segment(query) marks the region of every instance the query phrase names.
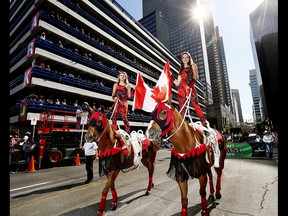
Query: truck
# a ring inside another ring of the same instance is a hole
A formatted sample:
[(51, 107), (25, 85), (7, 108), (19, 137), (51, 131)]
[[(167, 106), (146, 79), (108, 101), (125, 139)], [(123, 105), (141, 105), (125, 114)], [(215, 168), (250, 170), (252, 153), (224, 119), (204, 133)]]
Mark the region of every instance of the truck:
[(88, 113), (83, 113), (81, 117), (81, 129), (76, 129), (76, 117), (75, 112), (71, 112), (59, 110), (50, 110), (41, 112), (39, 116), (38, 127), (37, 133), (39, 138), (38, 151), (39, 167), (41, 167), (41, 163), (46, 165), (50, 165), (54, 166), (59, 164), (65, 160), (75, 161), (78, 153), (81, 160), (85, 158), (83, 150), (79, 146), (82, 141), (83, 144), (83, 136), (87, 130), (85, 127), (87, 124)]

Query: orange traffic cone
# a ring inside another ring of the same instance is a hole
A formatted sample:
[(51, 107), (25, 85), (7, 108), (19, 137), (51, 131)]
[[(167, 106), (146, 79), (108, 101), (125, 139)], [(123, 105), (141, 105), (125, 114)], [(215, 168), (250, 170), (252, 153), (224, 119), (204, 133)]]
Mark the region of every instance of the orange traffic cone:
[(76, 158), (76, 165), (80, 165), (80, 158), (79, 153), (77, 153)]
[(32, 155), (29, 163), (27, 171), (30, 172), (34, 172), (35, 170), (34, 160), (34, 156)]

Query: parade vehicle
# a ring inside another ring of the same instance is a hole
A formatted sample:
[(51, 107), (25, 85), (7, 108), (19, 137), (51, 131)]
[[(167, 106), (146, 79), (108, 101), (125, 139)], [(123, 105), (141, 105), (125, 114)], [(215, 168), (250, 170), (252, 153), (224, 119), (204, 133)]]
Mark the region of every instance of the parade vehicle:
[[(247, 138), (247, 143), (251, 146), (252, 150), (252, 156), (265, 156), (269, 157), (270, 156), (266, 154), (268, 153), (266, 144), (263, 141), (263, 136), (258, 135), (255, 133), (250, 133)], [(258, 141), (257, 138), (257, 137), (259, 137)]]
[(87, 123), (87, 113), (83, 113), (81, 117), (81, 128), (76, 130), (76, 119), (75, 112), (71, 112), (59, 110), (48, 110), (40, 113), (38, 124), (38, 128), (37, 132), (39, 139), (39, 148), (38, 158), (41, 167), (41, 162), (46, 165), (56, 165), (60, 163), (65, 160), (75, 161), (77, 154), (79, 154), (79, 157), (84, 159), (84, 153), (79, 146), (82, 141), (84, 144), (83, 135), (86, 131), (85, 126)]

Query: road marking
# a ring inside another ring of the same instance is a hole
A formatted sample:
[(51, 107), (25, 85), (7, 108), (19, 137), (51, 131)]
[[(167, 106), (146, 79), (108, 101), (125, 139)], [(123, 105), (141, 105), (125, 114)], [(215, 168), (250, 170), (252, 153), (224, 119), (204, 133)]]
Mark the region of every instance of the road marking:
[(27, 186), (13, 189), (10, 190), (10, 192), (19, 190), (33, 187), (41, 185), (50, 183), (51, 182), (53, 181), (48, 181), (50, 182), (45, 182), (37, 184)]

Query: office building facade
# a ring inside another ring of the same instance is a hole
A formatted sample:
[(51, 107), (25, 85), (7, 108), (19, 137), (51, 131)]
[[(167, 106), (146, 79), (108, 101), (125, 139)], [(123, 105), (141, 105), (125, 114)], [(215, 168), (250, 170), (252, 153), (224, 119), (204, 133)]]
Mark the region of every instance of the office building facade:
[(143, 26), (168, 49), (170, 50), (170, 44), (169, 29), (168, 25), (164, 22), (161, 16), (161, 15), (162, 14), (155, 11), (150, 14), (146, 16), (139, 20), (137, 21)]
[(196, 82), (196, 87), (198, 92), (201, 106), (202, 110), (206, 113), (205, 105), (207, 100), (205, 90), (206, 92), (206, 84), (209, 80), (206, 79), (207, 70), (208, 70), (206, 50), (203, 44), (200, 26), (200, 21), (193, 12), (197, 9), (198, 4), (198, 0), (184, 0), (180, 1), (172, 0), (161, 0), (157, 1), (149, 0), (143, 0), (143, 19), (147, 16), (154, 12), (158, 13), (169, 28), (170, 49), (173, 54), (179, 58), (181, 53), (184, 51), (189, 51), (191, 54), (194, 61), (198, 65), (199, 79), (200, 82)]
[(250, 15), (250, 28), (251, 42), (253, 54), (255, 65), (256, 74), (259, 82), (257, 87), (261, 90), (263, 88), (264, 97), (260, 100), (264, 102), (263, 107), (267, 108), (267, 113), (265, 108), (264, 110), (262, 120), (269, 121), (271, 129), (278, 130), (279, 120), (278, 116), (279, 114), (279, 109), (278, 109), (280, 105), (278, 76), (278, 1), (272, 0), (264, 0)]
[[(201, 3), (202, 10), (205, 11), (205, 16), (203, 16), (203, 24), (206, 46), (208, 60), (209, 70), (209, 76), (211, 85), (212, 93), (212, 103), (207, 104), (207, 115), (210, 121), (213, 121), (215, 125), (219, 128), (228, 127), (235, 125), (235, 113), (233, 112), (235, 109), (232, 102), (230, 85), (229, 80), (228, 72), (225, 55), (224, 42), (217, 25), (215, 28), (212, 13), (209, 3)], [(209, 109), (212, 112), (208, 112)]]
[(234, 106), (232, 107), (235, 107), (234, 111), (236, 118), (236, 125), (240, 127), (243, 122), (243, 117), (241, 103), (239, 91), (238, 89), (231, 89), (232, 97), (234, 100)]
[(249, 76), (250, 82), (249, 84), (251, 89), (253, 104), (254, 118), (254, 122), (259, 123), (263, 120), (262, 117), (262, 113), (263, 113), (261, 108), (262, 106), (260, 91), (260, 90), (256, 73), (256, 70), (254, 69), (249, 71)]
[[(203, 92), (204, 99), (203, 102), (206, 106), (206, 112), (207, 118), (212, 126), (220, 130), (222, 130), (225, 125), (234, 124), (235, 117), (233, 111), (231, 99), (231, 93), (227, 68), (223, 40), (220, 35), (218, 27), (215, 28), (211, 10), (208, 3), (201, 3), (197, 0), (191, 1), (186, 0), (182, 1), (170, 0), (163, 0), (157, 1), (147, 0), (143, 0), (143, 19), (150, 14), (156, 11), (168, 25), (170, 34), (170, 50), (178, 57), (182, 51), (188, 51), (192, 54), (193, 58), (198, 66), (199, 72), (199, 80), (202, 85), (200, 88)], [(196, 11), (200, 6), (205, 8), (205, 17), (196, 17), (197, 12)]]
[[(178, 74), (179, 59), (142, 26), (115, 1), (96, 1), (65, 0), (31, 1), (26, 1), (10, 1), (10, 72), (10, 96), (9, 100), (10, 106), (10, 130), (18, 130), (21, 137), (26, 131), (32, 131), (31, 119), (38, 119), (41, 112), (55, 109), (75, 113), (78, 105), (82, 105), (86, 102), (98, 109), (100, 105), (105, 105), (109, 119), (112, 113), (107, 111), (113, 106), (112, 93), (112, 86), (116, 81), (120, 69), (127, 72), (131, 86), (135, 88), (137, 73), (141, 74), (147, 84), (152, 87), (156, 84), (166, 62), (169, 58), (171, 74)], [(145, 129), (150, 119), (149, 114), (138, 111), (132, 111), (133, 97), (128, 101), (129, 107), (128, 117), (131, 129)], [(173, 104), (177, 101), (176, 89), (173, 89)], [(119, 125), (123, 125), (120, 115), (118, 119)], [(72, 122), (76, 121), (74, 116), (69, 116)], [(60, 104), (55, 102), (59, 100)]]

